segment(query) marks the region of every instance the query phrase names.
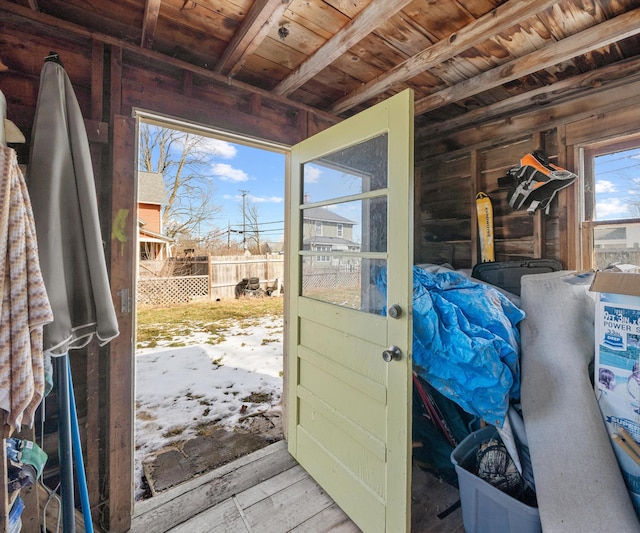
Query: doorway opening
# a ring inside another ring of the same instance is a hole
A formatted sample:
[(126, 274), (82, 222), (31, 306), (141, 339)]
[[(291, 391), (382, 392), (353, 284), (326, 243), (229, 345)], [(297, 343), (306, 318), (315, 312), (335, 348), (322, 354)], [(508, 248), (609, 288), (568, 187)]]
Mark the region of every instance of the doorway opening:
[(281, 411), (283, 368), (284, 209), (287, 148), (153, 116), (138, 116), (138, 167), (137, 186), (138, 252), (136, 283), (135, 432), (134, 472), (136, 501), (144, 500), (210, 470), (282, 438)]

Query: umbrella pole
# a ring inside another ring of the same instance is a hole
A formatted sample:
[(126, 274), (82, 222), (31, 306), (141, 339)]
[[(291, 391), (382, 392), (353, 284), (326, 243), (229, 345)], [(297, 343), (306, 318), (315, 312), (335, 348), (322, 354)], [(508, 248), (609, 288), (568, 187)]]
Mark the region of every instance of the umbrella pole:
[(75, 459), (75, 468), (77, 477), (79, 493), (84, 520), (85, 533), (94, 533), (89, 499), (86, 478), (77, 414), (72, 377), (71, 366), (69, 363), (68, 368), (68, 384), (73, 445), (73, 455)]
[(55, 382), (57, 394), (58, 420), (58, 452), (60, 467), (60, 472), (62, 520), (64, 533), (75, 533), (75, 513), (73, 467), (72, 446), (70, 412), (68, 370), (69, 358), (68, 353), (62, 356), (52, 357), (55, 374)]

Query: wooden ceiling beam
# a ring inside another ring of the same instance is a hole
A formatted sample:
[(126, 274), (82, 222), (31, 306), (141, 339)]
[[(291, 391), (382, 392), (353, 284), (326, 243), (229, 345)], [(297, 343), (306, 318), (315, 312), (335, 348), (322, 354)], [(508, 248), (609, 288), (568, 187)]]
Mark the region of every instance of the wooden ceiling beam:
[(558, 2), (558, 0), (534, 0), (526, 2), (519, 0), (509, 0), (456, 32), (427, 48), (365, 84), (332, 105), (331, 112), (337, 114), (341, 113), (384, 92), (393, 86), (408, 80), (433, 67), (496, 35), (501, 29), (511, 27), (526, 19), (531, 17)]
[(146, 0), (143, 24), (141, 41), (140, 45), (144, 48), (151, 48), (153, 43), (156, 28), (158, 20), (160, 7), (162, 0)]
[(296, 69), (292, 72), (272, 90), (277, 94), (283, 96), (289, 95), (337, 59), (349, 49), (375, 30), (380, 25), (402, 9), (413, 0), (374, 0), (365, 8)]
[(522, 57), (518, 58), (421, 99), (415, 103), (415, 114), (418, 115), (474, 95), (568, 60), (598, 48), (604, 47), (615, 42), (640, 33), (640, 8), (633, 10), (542, 48)]
[(192, 64), (180, 59), (174, 58), (153, 50), (144, 49), (138, 45), (118, 38), (85, 28), (77, 24), (65, 21), (43, 13), (33, 11), (25, 7), (6, 0), (0, 0), (0, 12), (10, 20), (20, 20), (40, 25), (40, 29), (47, 28), (79, 38), (90, 39), (120, 48), (135, 55), (145, 58), (150, 62), (164, 64), (200, 76), (212, 82), (226, 85), (248, 93), (263, 97), (265, 101), (273, 101), (297, 110), (304, 111), (330, 123), (338, 123), (341, 119), (327, 112), (287, 98), (281, 97), (263, 89), (235, 80), (231, 80), (206, 68)]
[(607, 90), (627, 83), (631, 80), (640, 79), (640, 59), (631, 58), (542, 87), (497, 102), (468, 112), (446, 121), (427, 123), (415, 129), (433, 136), (469, 128), (505, 116), (511, 116), (536, 107), (540, 108), (561, 102), (586, 92), (593, 91)]
[(278, 21), (287, 8), (291, 0), (256, 0), (253, 4), (240, 26), (233, 36), (214, 68), (215, 73), (227, 74), (231, 78), (241, 69), (247, 57), (252, 54), (266, 37), (271, 29)]
[[(452, 161), (468, 153), (470, 149), (484, 149), (527, 138), (537, 131), (547, 131), (567, 125), (568, 121), (572, 123), (588, 119), (592, 119), (598, 122), (599, 117), (623, 109), (628, 111), (630, 103), (640, 92), (640, 80), (632, 78), (629, 82), (610, 91), (606, 90), (591, 92), (586, 92), (564, 102), (551, 104), (542, 108), (526, 110), (522, 113), (501, 118), (468, 128), (461, 129), (450, 133), (418, 140), (421, 146), (419, 165), (427, 161)], [(617, 133), (624, 135), (633, 131), (633, 126), (621, 119)], [(576, 144), (576, 139), (567, 139), (567, 144)]]

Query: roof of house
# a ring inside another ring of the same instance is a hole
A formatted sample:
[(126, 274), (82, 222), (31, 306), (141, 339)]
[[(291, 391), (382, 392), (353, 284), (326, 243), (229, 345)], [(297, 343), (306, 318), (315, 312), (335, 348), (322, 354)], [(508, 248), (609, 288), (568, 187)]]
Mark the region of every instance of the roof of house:
[(280, 240), (281, 241), (268, 241), (264, 243), (265, 248), (268, 252), (273, 253), (280, 253), (284, 251), (284, 241)]
[(165, 187), (162, 174), (149, 172), (139, 171), (138, 174), (138, 203), (157, 204), (166, 204), (167, 200)]
[(595, 239), (599, 241), (606, 240), (617, 240), (626, 239), (627, 234), (626, 227), (620, 227), (616, 228), (596, 228), (594, 233)]
[(315, 236), (308, 239), (304, 239), (303, 244), (308, 245), (312, 242), (315, 246), (324, 245), (328, 245), (337, 246), (341, 245), (345, 246), (360, 246), (360, 243), (359, 243), (342, 238), (338, 237), (326, 236)]
[(156, 232), (146, 229), (139, 225), (139, 239), (142, 241), (154, 241), (158, 242), (159, 241), (171, 243), (174, 242), (174, 239)]
[(303, 212), (304, 221), (317, 221), (339, 223), (353, 225), (357, 223), (346, 218), (325, 207), (306, 208)]

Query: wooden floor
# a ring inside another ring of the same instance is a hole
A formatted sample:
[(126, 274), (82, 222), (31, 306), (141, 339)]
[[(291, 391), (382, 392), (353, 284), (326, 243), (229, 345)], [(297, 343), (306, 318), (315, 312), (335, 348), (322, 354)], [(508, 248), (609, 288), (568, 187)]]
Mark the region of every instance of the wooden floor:
[[(295, 461), (288, 453), (285, 441), (280, 441), (136, 505), (131, 529), (131, 533), (216, 533), (221, 532), (280, 533), (290, 532), (303, 533), (349, 533), (361, 531)], [(414, 475), (414, 487), (412, 499), (413, 518), (412, 533), (464, 533), (460, 509), (455, 506), (458, 499), (458, 490), (418, 470)]]

